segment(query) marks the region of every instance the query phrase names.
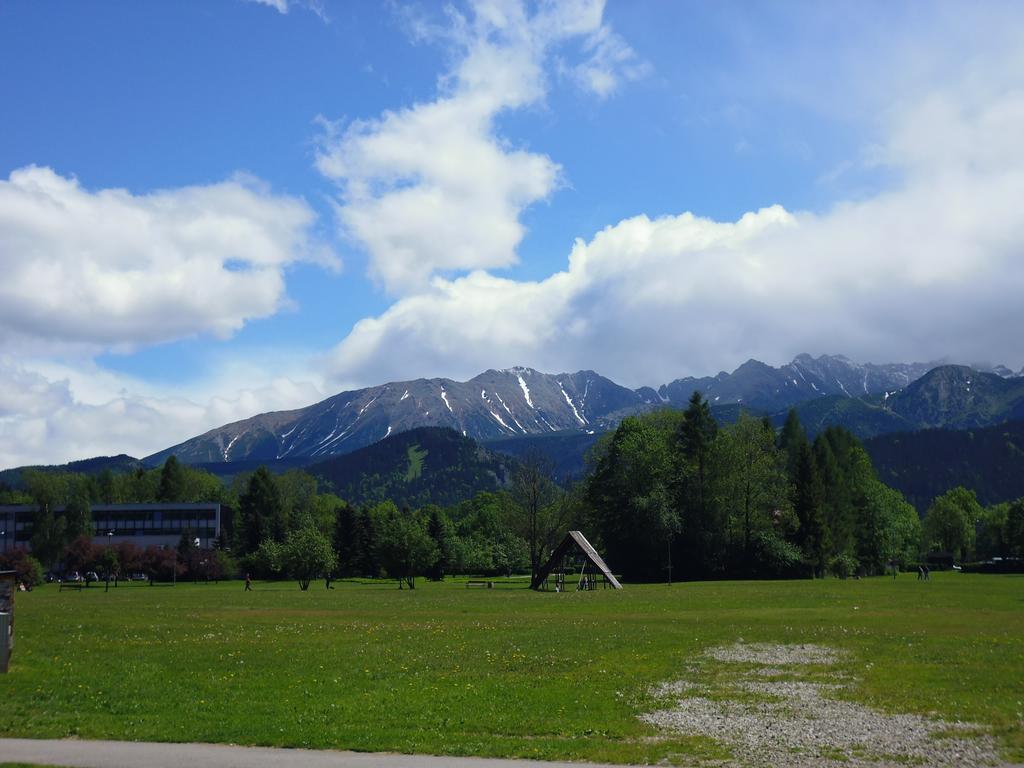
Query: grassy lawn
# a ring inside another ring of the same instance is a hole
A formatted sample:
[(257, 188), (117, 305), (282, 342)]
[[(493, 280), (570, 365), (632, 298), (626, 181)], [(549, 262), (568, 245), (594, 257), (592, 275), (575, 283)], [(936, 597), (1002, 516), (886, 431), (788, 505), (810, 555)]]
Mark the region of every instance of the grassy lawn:
[(897, 580), (702, 583), (627, 587), (621, 592), (535, 594), (516, 583), (489, 590), (419, 581), (416, 591), (399, 591), (393, 582), (339, 584), (332, 592), (317, 584), (304, 594), (292, 583), (258, 584), (247, 594), (240, 583), (152, 588), (142, 584), (70, 593), (48, 586), (17, 596), (17, 641), (10, 674), (0, 677), (1, 735), (184, 741), (633, 762), (721, 757), (723, 748), (705, 738), (662, 738), (635, 716), (652, 708), (650, 685), (675, 678), (704, 649), (736, 642), (813, 643), (847, 650), (837, 671), (855, 678), (854, 699), (894, 712), (927, 713), (984, 724), (1002, 741), (1008, 758), (1024, 759), (1024, 577), (938, 574), (927, 584), (908, 574)]

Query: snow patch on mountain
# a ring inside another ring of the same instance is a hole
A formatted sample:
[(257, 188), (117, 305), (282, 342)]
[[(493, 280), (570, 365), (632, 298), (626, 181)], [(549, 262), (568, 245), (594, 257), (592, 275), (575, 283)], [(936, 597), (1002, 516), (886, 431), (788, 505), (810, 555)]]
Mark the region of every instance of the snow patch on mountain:
[(494, 419), (503, 427), (511, 432), (515, 431), (505, 423), (503, 419), (493, 410), (489, 410), (489, 412)]
[(529, 407), (534, 408), (534, 405), (531, 399), (530, 391), (526, 383), (521, 374), (517, 373), (517, 379), (520, 386), (523, 392), (526, 402)]
[(584, 426), (588, 423), (586, 419), (580, 415), (573, 401), (565, 390), (561, 381), (558, 381), (559, 387), (563, 396), (570, 407), (577, 420)]
[(499, 394), (495, 393), (495, 395), (499, 401), (501, 405), (508, 414), (512, 420), (519, 428), (524, 434), (527, 434), (527, 430), (525, 430), (515, 417), (511, 410), (509, 408)]
[(240, 437), (246, 433), (242, 432), (235, 436), (228, 444), (223, 453), (224, 459), (225, 461), (229, 461), (229, 454), (231, 449)]

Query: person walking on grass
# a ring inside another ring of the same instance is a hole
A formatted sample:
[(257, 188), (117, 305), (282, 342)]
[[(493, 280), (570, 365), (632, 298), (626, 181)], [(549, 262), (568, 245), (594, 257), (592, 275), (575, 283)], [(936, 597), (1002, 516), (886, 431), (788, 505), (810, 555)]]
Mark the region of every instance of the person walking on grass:
[(245, 591), (252, 591), (252, 584), (251, 575), (248, 573), (246, 573), (245, 580)]

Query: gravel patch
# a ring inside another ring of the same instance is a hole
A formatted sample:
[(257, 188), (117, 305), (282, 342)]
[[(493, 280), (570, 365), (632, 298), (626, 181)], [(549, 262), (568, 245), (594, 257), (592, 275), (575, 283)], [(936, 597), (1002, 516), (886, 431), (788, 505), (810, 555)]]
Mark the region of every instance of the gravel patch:
[(711, 649), (706, 655), (718, 661), (734, 663), (748, 663), (762, 665), (788, 666), (797, 665), (831, 665), (840, 660), (841, 654), (836, 650), (821, 646), (807, 644), (793, 645), (777, 645), (761, 643), (739, 644)]
[(937, 767), (998, 765), (1000, 761), (993, 738), (970, 733), (976, 725), (935, 720), (909, 714), (890, 715), (855, 703), (833, 698), (844, 686), (832, 683), (764, 680), (763, 670), (797, 677), (802, 666), (832, 664), (841, 657), (835, 650), (819, 646), (797, 645), (740, 644), (709, 650), (707, 656), (720, 662), (759, 666), (752, 670), (737, 669), (738, 677), (721, 698), (708, 698), (706, 689), (692, 680), (663, 684), (654, 690), (655, 695), (674, 700), (672, 706), (640, 717), (660, 729), (715, 738), (730, 747), (736, 757), (735, 765), (822, 768), (845, 766), (849, 768), (916, 765)]

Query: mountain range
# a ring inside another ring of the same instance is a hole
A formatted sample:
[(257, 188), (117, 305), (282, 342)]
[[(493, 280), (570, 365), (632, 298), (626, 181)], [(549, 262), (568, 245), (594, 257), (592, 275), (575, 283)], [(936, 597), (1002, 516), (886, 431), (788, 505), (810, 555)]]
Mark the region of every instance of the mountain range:
[(701, 392), (721, 420), (730, 421), (743, 409), (779, 420), (794, 406), (812, 432), (831, 424), (844, 425), (860, 437), (930, 427), (977, 427), (1024, 415), (1024, 368), (1017, 374), (1004, 367), (965, 367), (921, 363), (880, 365), (856, 363), (843, 356), (800, 356), (778, 369), (755, 360), (713, 377), (679, 379), (658, 388), (628, 389), (590, 370), (550, 375), (528, 368), (489, 370), (463, 383), (443, 378), (410, 380), (343, 392), (306, 408), (261, 414), (214, 429), (145, 458), (147, 465), (159, 464), (171, 454), (188, 463), (205, 465), (251, 461), (309, 463), (358, 450), (394, 434), (425, 426), (446, 427), (478, 442), (501, 441), (567, 432), (585, 435), (613, 428), (624, 416), (660, 407), (683, 407), (694, 391)]
[[(555, 478), (562, 482), (584, 474), (586, 453), (602, 434), (630, 414), (663, 407), (683, 408), (695, 389), (706, 397), (718, 422), (729, 423), (744, 409), (782, 425), (792, 407), (811, 436), (832, 425), (843, 426), (863, 439), (882, 480), (903, 492), (922, 511), (935, 495), (959, 483), (976, 489), (985, 504), (1017, 497), (1024, 489), (1024, 372), (952, 365), (859, 365), (839, 356), (812, 358), (802, 355), (778, 369), (750, 360), (731, 373), (700, 379), (680, 379), (662, 387), (629, 390), (591, 371), (553, 375), (522, 368), (486, 372), (465, 383), (444, 379), (423, 379), (346, 392), (304, 409), (264, 414), (216, 429), (139, 461), (127, 456), (101, 457), (41, 470), (97, 473), (107, 469), (122, 473), (160, 464), (170, 454), (227, 479), (265, 464), (276, 471), (302, 467), (345, 499), (361, 505), (389, 498), (404, 506), (456, 503), (480, 491), (506, 488), (516, 459), (534, 451), (550, 457)], [(20, 487), (22, 467), (0, 472), (0, 486)]]

